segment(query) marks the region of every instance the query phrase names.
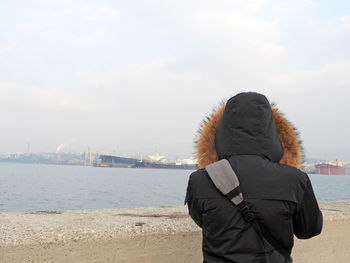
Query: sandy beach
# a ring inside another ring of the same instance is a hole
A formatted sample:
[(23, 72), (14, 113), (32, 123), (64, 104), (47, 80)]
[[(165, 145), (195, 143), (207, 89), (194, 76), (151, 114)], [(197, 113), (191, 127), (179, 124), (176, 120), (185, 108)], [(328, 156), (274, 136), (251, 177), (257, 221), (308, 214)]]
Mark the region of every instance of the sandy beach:
[[(110, 209), (71, 211), (44, 211), (32, 213), (0, 213), (0, 262), (115, 262), (155, 262), (202, 262), (201, 249), (201, 234), (200, 230), (189, 217), (186, 206), (178, 206), (176, 207), (155, 207), (120, 209)], [(332, 202), (321, 202), (320, 206), (324, 215), (324, 228), (321, 236), (308, 240), (296, 240), (293, 255), (295, 262), (304, 262), (308, 263), (317, 262), (350, 262), (350, 218), (350, 201), (336, 201)]]

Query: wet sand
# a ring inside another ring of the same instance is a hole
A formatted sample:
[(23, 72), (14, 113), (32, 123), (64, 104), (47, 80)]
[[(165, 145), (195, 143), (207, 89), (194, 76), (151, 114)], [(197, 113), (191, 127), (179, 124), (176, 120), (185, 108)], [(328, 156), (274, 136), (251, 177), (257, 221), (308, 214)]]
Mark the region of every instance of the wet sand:
[[(68, 211), (45, 211), (33, 213), (0, 213), (0, 262), (123, 262), (140, 263), (148, 262), (152, 263), (165, 262), (202, 262), (201, 249), (201, 232), (188, 216), (187, 208), (183, 206), (175, 207), (155, 207), (124, 209), (111, 209)], [(350, 262), (350, 201), (337, 201), (333, 202), (321, 202), (320, 206), (324, 214), (324, 228), (321, 236), (308, 240), (296, 240), (293, 255), (295, 262), (311, 263), (316, 262)]]

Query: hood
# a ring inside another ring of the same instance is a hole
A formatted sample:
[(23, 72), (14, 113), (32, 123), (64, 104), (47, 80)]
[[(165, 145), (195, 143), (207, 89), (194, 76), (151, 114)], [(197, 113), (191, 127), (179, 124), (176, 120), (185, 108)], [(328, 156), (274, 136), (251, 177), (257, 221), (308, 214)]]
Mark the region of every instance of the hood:
[(291, 123), (287, 121), (274, 105), (270, 105), (266, 97), (257, 93), (249, 92), (247, 93), (241, 93), (233, 97), (215, 109), (211, 115), (203, 123), (199, 131), (199, 137), (197, 141), (197, 154), (199, 167), (203, 168), (207, 165), (220, 159), (235, 155), (245, 154), (262, 156), (274, 162), (278, 162), (299, 168), (301, 161), (302, 149), (296, 130)]

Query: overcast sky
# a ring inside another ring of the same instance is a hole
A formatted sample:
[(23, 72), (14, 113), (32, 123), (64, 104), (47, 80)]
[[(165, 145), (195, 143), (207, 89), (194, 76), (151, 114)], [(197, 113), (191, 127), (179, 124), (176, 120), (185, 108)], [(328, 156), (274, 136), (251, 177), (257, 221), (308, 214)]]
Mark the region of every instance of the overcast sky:
[(194, 137), (201, 121), (221, 101), (243, 91), (255, 91), (265, 94), (269, 100), (277, 103), (279, 108), (300, 131), (307, 157), (327, 159), (339, 158), (350, 162), (350, 1), (302, 0), (287, 1), (239, 0), (175, 0), (82, 1), (60, 0), (0, 1), (0, 121), (1, 125), (0, 152), (25, 152), (29, 142), (31, 152), (55, 152), (61, 144), (60, 150), (83, 152), (88, 145), (95, 152), (110, 152), (131, 154), (159, 152), (170, 157), (188, 157), (194, 153)]

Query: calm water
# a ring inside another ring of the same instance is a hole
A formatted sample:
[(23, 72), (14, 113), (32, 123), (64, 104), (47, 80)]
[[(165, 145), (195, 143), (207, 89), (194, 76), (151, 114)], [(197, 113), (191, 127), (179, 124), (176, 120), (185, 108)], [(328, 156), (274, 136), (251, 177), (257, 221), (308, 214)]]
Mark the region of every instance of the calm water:
[[(160, 170), (117, 168), (104, 168), (77, 166), (67, 166), (5, 163), (0, 163), (0, 211), (24, 211), (57, 210), (91, 209), (106, 208), (182, 205), (184, 200), (188, 177), (192, 171), (184, 170)], [(319, 200), (350, 200), (350, 176), (310, 175), (316, 195)]]

